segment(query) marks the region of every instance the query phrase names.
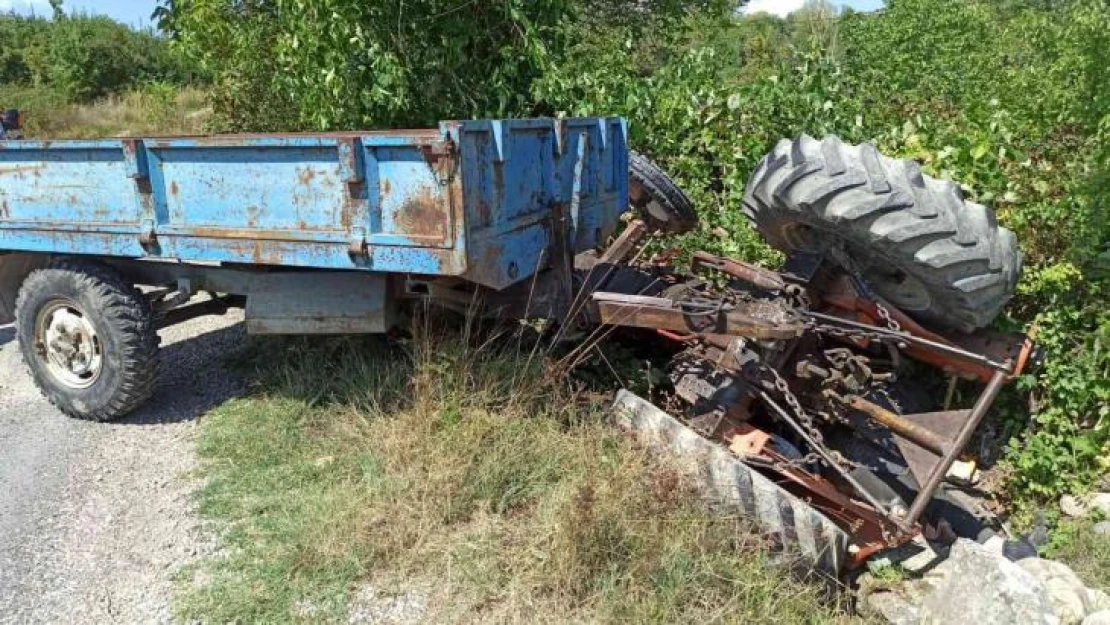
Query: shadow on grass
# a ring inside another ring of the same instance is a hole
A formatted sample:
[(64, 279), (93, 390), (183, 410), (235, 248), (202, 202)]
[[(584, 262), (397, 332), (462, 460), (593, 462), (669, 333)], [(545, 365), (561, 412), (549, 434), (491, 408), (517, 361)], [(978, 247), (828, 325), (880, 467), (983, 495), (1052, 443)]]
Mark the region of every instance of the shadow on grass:
[(202, 515), (223, 525), (229, 557), (203, 562), (177, 609), (181, 620), (246, 621), (295, 621), (309, 609), (317, 620), (346, 621), (356, 608), (359, 588), (420, 595), (422, 621), (435, 622), (533, 622), (537, 614), (560, 614), (558, 621), (709, 621), (727, 613), (736, 622), (758, 622), (773, 612), (781, 622), (828, 621), (842, 613), (817, 587), (798, 582), (763, 549), (763, 542), (742, 519), (714, 516), (668, 462), (638, 447), (608, 426), (602, 411), (582, 402), (576, 385), (548, 377), (541, 348), (536, 355), (513, 336), (418, 331), (415, 340), (375, 337), (254, 339), (232, 366), (247, 372), (252, 383), (244, 397), (226, 402), (206, 417), (197, 448), (208, 480), (199, 500)]
[(389, 413), (405, 410), (412, 402), (411, 383), (414, 371), (411, 342), (382, 335), (353, 335), (349, 336), (298, 336), (252, 337), (239, 355), (229, 360), (229, 366), (252, 380), (251, 393), (299, 401), (314, 409), (342, 407), (379, 413)]

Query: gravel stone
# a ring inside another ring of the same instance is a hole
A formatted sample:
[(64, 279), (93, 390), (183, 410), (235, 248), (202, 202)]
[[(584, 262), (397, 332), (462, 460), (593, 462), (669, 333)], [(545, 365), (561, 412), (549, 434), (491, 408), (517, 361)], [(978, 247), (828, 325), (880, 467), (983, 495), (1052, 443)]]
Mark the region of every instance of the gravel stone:
[(154, 396), (134, 414), (112, 423), (95, 423), (65, 418), (42, 397), (26, 372), (10, 327), (0, 327), (0, 494), (0, 623), (171, 623), (173, 579), (182, 567), (217, 550), (215, 540), (203, 527), (192, 505), (196, 486), (194, 446), (198, 417), (241, 391), (241, 383), (222, 368), (226, 356), (243, 344), (242, 315), (236, 311), (223, 316), (198, 318), (162, 331), (162, 376)]
[(424, 589), (414, 588), (399, 594), (388, 594), (372, 584), (365, 584), (351, 596), (348, 607), (348, 624), (353, 625), (373, 624), (404, 625), (411, 625), (422, 622), (425, 618), (428, 608), (428, 594)]

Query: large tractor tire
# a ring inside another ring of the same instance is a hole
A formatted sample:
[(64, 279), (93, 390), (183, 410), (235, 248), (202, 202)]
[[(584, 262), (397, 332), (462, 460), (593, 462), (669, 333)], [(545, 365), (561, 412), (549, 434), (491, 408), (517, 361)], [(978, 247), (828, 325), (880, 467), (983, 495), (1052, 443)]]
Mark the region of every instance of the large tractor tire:
[(743, 210), (769, 244), (785, 252), (802, 251), (822, 254), (845, 265), (877, 294), (926, 324), (969, 333), (990, 324), (1013, 294), (1020, 271), (1021, 255), (1013, 232), (999, 226), (991, 209), (964, 199), (957, 184), (924, 176), (917, 162), (884, 157), (870, 144), (846, 145), (833, 135), (819, 141), (804, 135), (793, 141), (783, 139), (758, 165), (747, 183)]
[(690, 231), (696, 227), (698, 220), (693, 204), (688, 197), (666, 172), (648, 158), (632, 150), (629, 156), (629, 195), (630, 203), (647, 226), (652, 231), (676, 234)]
[(16, 329), (23, 356), (37, 385), (49, 401), (70, 417), (97, 421), (104, 421), (119, 417), (135, 409), (152, 394), (158, 375), (158, 338), (151, 308), (146, 298), (111, 268), (92, 262), (64, 258), (47, 268), (31, 272), (21, 287), (16, 306)]

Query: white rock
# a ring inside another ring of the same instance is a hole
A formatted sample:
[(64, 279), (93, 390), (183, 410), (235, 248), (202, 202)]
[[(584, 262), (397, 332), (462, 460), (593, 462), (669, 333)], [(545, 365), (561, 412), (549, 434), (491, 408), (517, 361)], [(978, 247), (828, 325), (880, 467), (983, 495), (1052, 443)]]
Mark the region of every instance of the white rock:
[(1110, 517), (1110, 493), (1104, 492), (1094, 494), (1089, 498), (1090, 506), (1093, 508), (1102, 512), (1106, 516)]
[(1056, 615), (1044, 584), (1035, 576), (1016, 564), (970, 540), (960, 539), (953, 544), (948, 558), (926, 576), (933, 589), (925, 596), (920, 608), (921, 622), (943, 624), (1008, 625), (1012, 623), (1056, 625), (1061, 621)]
[(1001, 534), (996, 534), (991, 536), (980, 544), (989, 551), (998, 555), (1004, 555), (1006, 540)]
[(1097, 523), (1093, 526), (1092, 530), (1095, 535), (1102, 536), (1110, 536), (1110, 520), (1105, 520)]
[(1106, 492), (1098, 492), (1082, 497), (1078, 497), (1071, 495), (1064, 495), (1060, 501), (1060, 509), (1066, 515), (1072, 517), (1083, 517), (1093, 511), (1099, 511), (1106, 516), (1110, 516), (1110, 493)]
[(921, 618), (918, 607), (913, 605), (911, 601), (898, 592), (875, 592), (867, 595), (866, 601), (868, 609), (875, 615), (881, 617), (893, 625), (915, 625), (921, 622)]
[(1082, 625), (1110, 625), (1110, 610), (1101, 610), (1103, 611), (1096, 612), (1089, 615), (1082, 621)]
[(1062, 512), (1069, 517), (1084, 517), (1089, 511), (1089, 506), (1083, 501), (1072, 495), (1065, 495), (1061, 497), (1059, 506)]
[(1078, 625), (1089, 611), (1087, 589), (1071, 568), (1060, 562), (1035, 558), (1029, 558), (1019, 561), (1017, 565), (1032, 574), (1046, 586), (1054, 612), (1065, 625)]
[(952, 465), (946, 475), (946, 478), (958, 484), (971, 485), (977, 483), (979, 479), (979, 472), (974, 461), (963, 461), (957, 460)]
[(1110, 611), (1110, 595), (1099, 589), (1087, 588), (1087, 605), (1089, 613), (1104, 611)]

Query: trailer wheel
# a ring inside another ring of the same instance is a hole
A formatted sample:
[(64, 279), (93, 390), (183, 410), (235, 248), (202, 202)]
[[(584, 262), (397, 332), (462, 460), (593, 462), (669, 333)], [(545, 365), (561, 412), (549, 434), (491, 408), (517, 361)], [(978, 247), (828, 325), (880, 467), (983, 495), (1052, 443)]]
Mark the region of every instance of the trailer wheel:
[(681, 233), (689, 231), (696, 227), (698, 219), (692, 203), (688, 197), (666, 172), (648, 158), (632, 150), (629, 155), (629, 191), (630, 203), (650, 230), (671, 233)]
[(48, 400), (69, 416), (86, 420), (103, 421), (119, 417), (135, 409), (151, 395), (157, 379), (158, 338), (150, 305), (140, 292), (110, 268), (93, 262), (65, 259), (30, 274), (21, 286), (16, 306), (16, 328), (23, 357), (36, 383)]
[(784, 251), (804, 251), (829, 254), (835, 246), (852, 270), (881, 296), (921, 321), (968, 332), (990, 324), (1013, 294), (1021, 268), (1021, 255), (1012, 232), (997, 225), (993, 212), (979, 204), (964, 200), (957, 184), (924, 176), (918, 164), (910, 160), (896, 160), (880, 155), (872, 144), (846, 145), (833, 135), (820, 141), (804, 135), (793, 141), (783, 139), (757, 166), (745, 187), (744, 211), (769, 244)]

